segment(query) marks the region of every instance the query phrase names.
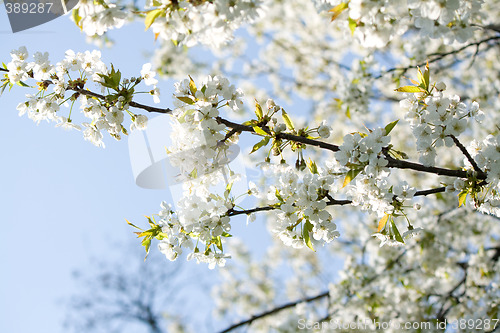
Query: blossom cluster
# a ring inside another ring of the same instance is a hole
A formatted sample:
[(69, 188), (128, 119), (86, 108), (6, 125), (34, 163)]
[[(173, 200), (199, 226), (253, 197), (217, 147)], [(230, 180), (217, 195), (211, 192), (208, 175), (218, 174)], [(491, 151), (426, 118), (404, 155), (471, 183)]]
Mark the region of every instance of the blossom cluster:
[[(146, 86), (152, 85), (153, 89), (149, 91), (155, 102), (159, 102), (159, 90), (156, 86), (155, 72), (151, 68), (151, 64), (145, 64), (142, 69), (140, 77), (122, 80), (120, 72), (108, 67), (101, 59), (101, 52), (95, 50), (75, 53), (71, 50), (66, 51), (64, 59), (53, 66), (50, 62), (48, 53), (35, 52), (33, 61), (28, 61), (28, 52), (25, 46), (11, 52), (12, 59), (6, 66), (7, 73), (4, 80), (3, 87), (16, 84), (28, 87), (25, 81), (32, 79), (36, 80), (37, 94), (27, 94), (27, 101), (19, 104), (17, 108), (20, 116), (25, 114), (37, 124), (44, 120), (50, 122), (56, 122), (58, 127), (80, 130), (84, 128), (83, 134), (85, 139), (91, 142), (95, 145), (104, 147), (102, 130), (119, 141), (121, 134), (128, 134), (123, 124), (125, 114), (129, 114), (132, 121), (130, 129), (145, 129), (147, 122), (147, 116), (134, 114), (129, 109), (129, 104), (135, 92), (135, 87), (142, 81)], [(88, 81), (92, 82), (103, 92), (111, 89), (116, 91), (105, 96), (97, 94), (87, 94), (84, 88)], [(86, 119), (80, 124), (75, 123), (72, 114), (74, 103), (79, 99), (81, 112)], [(61, 115), (61, 106), (68, 106), (71, 100), (69, 115)]]
[[(230, 255), (224, 253), (223, 250), (221, 237), (226, 237), (231, 229), (228, 216), (226, 216), (227, 211), (233, 207), (231, 203), (221, 198), (213, 199), (209, 197), (199, 197), (194, 195), (182, 199), (178, 204), (179, 208), (177, 212), (173, 212), (171, 206), (164, 202), (162, 204), (162, 209), (159, 213), (161, 220), (157, 223), (161, 228), (163, 234), (158, 246), (159, 250), (171, 261), (176, 260), (182, 253), (184, 248), (188, 248), (193, 251), (188, 254), (188, 260), (196, 259), (198, 263), (203, 262), (208, 263), (210, 269), (213, 269), (216, 265), (224, 267), (226, 258), (230, 258)], [(200, 244), (205, 244), (207, 248), (199, 250)], [(193, 244), (193, 237), (197, 240), (196, 245)]]
[(173, 145), (167, 148), (173, 165), (181, 169), (181, 177), (186, 177), (190, 175), (195, 179), (199, 175), (210, 173), (224, 164), (227, 157), (227, 150), (232, 142), (224, 142), (226, 125), (218, 123), (216, 119), (219, 115), (219, 108), (226, 106), (234, 110), (240, 109), (243, 104), (242, 100), (243, 94), (241, 90), (237, 89), (225, 78), (218, 76), (211, 77), (209, 76), (198, 89), (192, 79), (186, 79), (175, 84), (174, 103), (177, 107), (173, 112), (171, 140)]
[(169, 1), (159, 1), (160, 5), (159, 8), (165, 11), (165, 15), (157, 18), (151, 26), (152, 31), (161, 38), (168, 41), (172, 40), (189, 47), (200, 43), (207, 45), (218, 47), (226, 43), (230, 40), (235, 29), (245, 22), (251, 22), (263, 14), (263, 0), (249, 0), (227, 1), (223, 0), (211, 1), (200, 1), (196, 2), (186, 1), (179, 1), (176, 6), (171, 6)]
[[(481, 200), (480, 199), (478, 210), (484, 213), (500, 216), (500, 135), (489, 135), (482, 141), (473, 140), (468, 148), (471, 152), (471, 155), (481, 170), (487, 173), (487, 186), (485, 186), (485, 192)], [(454, 184), (455, 189), (462, 189), (467, 188), (467, 182), (458, 178)], [(470, 166), (470, 162), (465, 160), (466, 165)]]
[[(342, 22), (340, 26), (347, 31), (350, 31), (365, 48), (382, 48), (395, 38), (405, 33), (413, 27), (417, 28), (421, 36), (427, 36), (434, 39), (442, 38), (445, 43), (449, 45), (456, 41), (463, 43), (472, 37), (476, 28), (474, 24), (484, 15), (480, 12), (482, 1), (475, 0), (466, 1), (452, 0), (428, 0), (422, 1), (418, 0), (400, 1), (396, 3), (392, 1), (379, 1), (353, 0), (339, 5), (337, 1), (325, 0), (315, 0), (314, 2), (319, 11), (332, 11), (335, 19)], [(336, 18), (344, 11), (348, 12), (348, 19)]]
[(460, 101), (460, 97), (456, 95), (451, 96), (447, 96), (442, 92), (447, 88), (443, 83), (439, 83), (435, 86), (435, 90), (429, 94), (412, 94), (407, 98), (400, 102), (401, 107), (407, 111), (406, 118), (410, 123), (413, 134), (417, 141), (417, 149), (420, 154), (420, 162), (425, 165), (434, 165), (437, 153), (436, 148), (444, 145), (450, 148), (454, 143), (452, 136), (456, 137), (463, 133), (467, 127), (469, 118), (473, 118), (480, 123), (484, 117), (484, 113), (480, 110), (477, 102), (473, 102), (468, 106), (464, 103)]
[(110, 29), (119, 28), (123, 26), (127, 18), (127, 13), (122, 10), (118, 5), (107, 0), (92, 1), (88, 0), (83, 0), (78, 2), (77, 6), (73, 10), (72, 18), (87, 36), (102, 35)]
[(343, 142), (335, 156), (340, 165), (353, 169), (363, 170), (366, 175), (370, 177), (377, 177), (380, 172), (384, 171), (387, 161), (382, 151), (383, 148), (387, 146), (390, 141), (390, 137), (384, 128), (377, 128), (368, 134), (356, 133), (346, 135)]
[(253, 22), (264, 14), (264, 0), (245, 0), (229, 1), (225, 0), (207, 1), (175, 1), (166, 0), (156, 1), (148, 0), (144, 7), (145, 11), (139, 12), (136, 7), (127, 8), (118, 2), (112, 2), (108, 0), (90, 1), (80, 1), (78, 6), (74, 8), (73, 20), (88, 36), (101, 35), (113, 28), (120, 28), (129, 19), (136, 17), (143, 19), (145, 14), (145, 21), (146, 27), (151, 29), (155, 35), (163, 40), (190, 47), (197, 44), (201, 44), (218, 47), (228, 42), (232, 37), (234, 31), (244, 23)]
[(329, 243), (340, 235), (333, 220), (332, 215), (327, 211), (328, 193), (333, 191), (334, 176), (324, 173), (311, 173), (307, 170), (300, 176), (294, 167), (283, 164), (276, 165), (268, 163), (263, 166), (268, 180), (272, 180), (272, 185), (264, 190), (260, 190), (254, 187), (252, 195), (278, 208), (274, 213), (275, 219), (270, 221), (269, 228), (271, 232), (280, 238), (285, 245), (296, 248), (311, 247), (315, 244)]
[[(230, 84), (226, 78), (219, 76), (209, 76), (197, 86), (192, 78), (175, 83), (174, 103), (177, 107), (172, 113), (171, 145), (167, 147), (170, 163), (179, 170), (177, 181), (183, 184), (183, 196), (176, 204), (177, 209), (175, 213), (164, 203), (159, 215), (163, 218), (159, 223), (165, 235), (158, 246), (169, 260), (175, 260), (182, 252), (182, 247), (190, 247), (193, 251), (188, 255), (188, 259), (195, 259), (199, 262), (207, 262), (212, 269), (216, 265), (223, 266), (228, 255), (223, 252), (222, 238), (227, 237), (231, 227), (228, 212), (235, 206), (230, 196), (231, 184), (238, 180), (238, 175), (227, 168), (231, 146), (235, 143), (234, 138), (225, 141), (226, 126), (217, 121), (220, 108), (225, 107), (236, 110), (242, 107), (243, 92)], [(224, 196), (216, 195), (211, 192), (211, 187), (224, 181), (228, 182)], [(203, 243), (206, 247), (202, 252), (198, 246)], [(198, 242), (193, 246), (192, 238)]]

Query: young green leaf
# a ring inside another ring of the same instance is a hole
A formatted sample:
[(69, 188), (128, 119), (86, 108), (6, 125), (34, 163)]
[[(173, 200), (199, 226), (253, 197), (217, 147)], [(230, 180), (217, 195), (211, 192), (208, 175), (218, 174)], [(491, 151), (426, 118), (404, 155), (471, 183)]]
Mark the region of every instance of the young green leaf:
[(220, 236), (216, 236), (218, 237), (213, 238), (212, 243), (213, 241), (213, 245), (214, 243), (220, 251), (223, 251), (222, 241)]
[(149, 253), (151, 242), (152, 238), (148, 236), (144, 238), (141, 244), (143, 246), (144, 246), (146, 252), (146, 256), (145, 256), (144, 260), (146, 260)]
[(145, 19), (145, 30), (148, 30), (149, 28), (154, 22), (164, 11), (163, 9), (155, 9), (148, 12)]
[(430, 72), (429, 65), (428, 61), (427, 61), (425, 69), (423, 76), (425, 86), (428, 91), (430, 84)]
[(262, 147), (267, 145), (269, 143), (270, 139), (269, 135), (254, 145), (251, 152), (249, 153), (251, 154), (253, 153)]
[(331, 22), (335, 20), (342, 12), (348, 8), (348, 3), (344, 3), (344, 2), (337, 5), (328, 11), (332, 13)]
[(425, 92), (425, 89), (421, 88), (422, 87), (412, 86), (404, 86), (398, 88), (394, 90), (400, 92), (414, 93)]
[(227, 199), (228, 198), (232, 188), (233, 182), (229, 182), (231, 183), (227, 184), (224, 194), (225, 199)]
[(261, 128), (257, 126), (253, 126), (253, 128), (255, 132), (256, 133), (262, 136), (269, 136), (269, 134), (267, 133)]
[(310, 238), (310, 231), (311, 233), (313, 229), (313, 225), (307, 220), (304, 225), (302, 231), (302, 235), (305, 243), (311, 250), (315, 251), (312, 242)]
[(353, 35), (356, 28), (358, 24), (357, 21), (349, 17), (348, 20), (348, 25), (351, 32), (351, 35)]
[(387, 136), (389, 134), (399, 121), (400, 120), (395, 120), (397, 121), (394, 121), (385, 126), (385, 130), (386, 134), (385, 135)]
[(399, 232), (399, 231), (396, 226), (393, 219), (391, 219), (391, 226), (392, 230), (394, 233), (396, 240), (401, 243), (404, 243), (404, 241), (402, 237)]
[(312, 174), (317, 174), (319, 173), (317, 167), (316, 163), (310, 159), (307, 163), (307, 165)]
[(133, 227), (142, 231), (143, 229), (140, 228), (130, 222), (131, 221), (126, 220), (127, 224), (128, 224)]
[(287, 127), (291, 130), (295, 130), (293, 123), (287, 113), (282, 109), (282, 116), (285, 123)]
[(82, 31), (83, 27), (80, 23), (80, 22), (82, 19), (82, 18), (79, 14), (79, 10), (78, 8), (73, 10), (71, 15), (76, 25), (77, 25)]
[(276, 198), (278, 198), (278, 200), (282, 203), (284, 203), (285, 202), (281, 195), (282, 194), (280, 194), (278, 189), (276, 189), (275, 194)]
[(194, 81), (191, 77), (192, 76), (189, 76), (190, 80), (189, 82), (189, 86), (191, 94), (195, 95), (195, 94), (197, 90), (197, 89), (196, 85)]
[(457, 207), (462, 207), (460, 206), (465, 205), (467, 196), (468, 195), (468, 191), (469, 190), (465, 189), (458, 194), (459, 200), (459, 206)]
[(359, 168), (361, 169), (352, 169), (348, 171), (344, 180), (342, 188), (348, 185), (363, 169)]
[(191, 105), (195, 104), (195, 102), (191, 97), (185, 96), (176, 96), (176, 98), (185, 103)]
[(261, 120), (263, 117), (263, 113), (261, 105), (259, 104), (257, 100), (255, 100), (256, 107), (255, 112), (256, 115), (258, 120)]

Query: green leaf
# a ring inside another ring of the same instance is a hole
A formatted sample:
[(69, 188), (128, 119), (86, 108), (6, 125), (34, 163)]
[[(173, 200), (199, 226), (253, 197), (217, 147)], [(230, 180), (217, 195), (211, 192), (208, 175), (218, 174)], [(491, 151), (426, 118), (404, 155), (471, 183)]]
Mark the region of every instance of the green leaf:
[(348, 8), (348, 3), (340, 3), (340, 4), (336, 6), (329, 10), (329, 12), (333, 13), (331, 18), (331, 22), (335, 20), (342, 12)]
[(262, 136), (269, 136), (269, 134), (264, 131), (264, 130), (257, 126), (253, 126), (254, 131), (258, 134)]
[(232, 235), (226, 232), (223, 232), (221, 236), (223, 237), (227, 237), (225, 238), (230, 237), (234, 237)]
[(194, 81), (191, 77), (191, 76), (188, 77), (190, 78), (189, 85), (190, 91), (192, 95), (196, 95), (195, 94), (197, 90), (197, 89), (196, 85)]
[(79, 8), (73, 10), (71, 15), (76, 25), (77, 25), (82, 31), (83, 27), (80, 23), (82, 19), (82, 18), (79, 14)]
[(385, 133), (386, 137), (392, 130), (396, 125), (398, 123), (399, 119), (397, 120), (392, 122), (385, 126), (385, 132), (386, 134)]
[(226, 189), (224, 193), (225, 200), (226, 199), (227, 199), (230, 193), (232, 188), (233, 182), (229, 182), (231, 183), (227, 184)]
[(305, 243), (311, 250), (315, 251), (310, 236), (310, 231), (311, 233), (313, 229), (313, 225), (307, 220), (304, 225), (302, 231), (302, 235)]
[(363, 169), (361, 168), (357, 169), (352, 169), (348, 171), (344, 180), (342, 188), (348, 185)]
[(388, 220), (390, 215), (389, 214), (385, 214), (383, 218), (379, 221), (378, 225), (377, 232), (381, 232), (382, 228), (383, 230)]
[(154, 22), (164, 11), (163, 9), (155, 9), (148, 12), (145, 19), (145, 30), (148, 30), (149, 28)]
[(391, 226), (395, 236), (396, 240), (401, 243), (404, 243), (404, 241), (397, 228), (395, 224), (393, 219), (391, 219)]
[(468, 190), (467, 189), (463, 189), (458, 195), (459, 199), (459, 206), (457, 207), (462, 207), (460, 206), (465, 205), (466, 199), (468, 194)]
[(142, 231), (143, 229), (140, 228), (130, 222), (131, 221), (126, 220), (127, 224), (133, 227)]
[(150, 237), (145, 237), (141, 244), (143, 246), (144, 246), (146, 253), (145, 259), (143, 260), (146, 260), (149, 253), (151, 242), (152, 238)]
[(24, 87), (31, 87), (25, 83), (21, 81), (19, 81), (18, 80), (17, 85)]
[(357, 21), (349, 17), (348, 20), (348, 25), (351, 32), (351, 35), (353, 35), (356, 28), (358, 24)]
[(307, 165), (310, 170), (312, 174), (317, 174), (319, 173), (317, 167), (316, 163), (310, 159), (307, 163)]
[(153, 221), (150, 217), (147, 217), (148, 222), (151, 227), (153, 228), (157, 227), (157, 224), (154, 222)]
[(255, 112), (256, 115), (259, 121), (260, 120), (263, 118), (263, 113), (261, 105), (259, 104), (257, 100), (255, 100), (256, 107)]
[(287, 113), (282, 109), (282, 116), (285, 123), (287, 127), (291, 130), (295, 130), (293, 123)]
[(420, 85), (423, 89), (428, 90), (429, 88), (430, 73), (429, 66), (428, 62), (427, 61), (424, 73), (423, 74), (420, 68), (418, 68), (418, 70), (417, 77), (419, 81)]
[(400, 92), (414, 93), (425, 92), (425, 89), (421, 88), (422, 87), (412, 86), (404, 86), (398, 88), (394, 90)]
[(11, 82), (7, 81), (1, 86), (0, 91), (0, 96), (2, 95), (7, 86), (7, 85)]
[(430, 83), (430, 71), (428, 61), (426, 65), (426, 70), (424, 72), (424, 81), (427, 88), (428, 90)]
[(191, 97), (185, 96), (176, 96), (176, 98), (185, 103), (191, 105), (195, 104), (195, 102)]
[(121, 80), (121, 73), (118, 69), (118, 71), (115, 71), (113, 64), (111, 64), (112, 70), (110, 74), (111, 83), (113, 84), (113, 88), (117, 91), (119, 87), (118, 87)]
[(253, 153), (262, 147), (267, 145), (269, 142), (271, 137), (267, 136), (259, 142), (253, 146), (252, 151), (249, 153), (251, 154)]
[(285, 202), (281, 195), (280, 194), (278, 189), (276, 189), (275, 194), (275, 195), (281, 203), (284, 203)]
[(425, 88), (425, 79), (423, 74), (420, 68), (418, 66), (417, 68), (418, 70), (417, 75), (417, 79), (419, 84), (424, 86)]
[(220, 251), (223, 251), (222, 241), (220, 236), (216, 236), (218, 237), (215, 237), (212, 241), (217, 247)]

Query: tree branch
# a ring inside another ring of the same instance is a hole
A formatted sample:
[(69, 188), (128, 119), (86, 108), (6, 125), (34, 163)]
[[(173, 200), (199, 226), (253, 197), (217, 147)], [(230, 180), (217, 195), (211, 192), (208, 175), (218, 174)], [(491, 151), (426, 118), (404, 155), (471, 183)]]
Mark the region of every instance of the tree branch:
[[(159, 113), (166, 114), (173, 112), (170, 108), (166, 108), (166, 109), (154, 107), (146, 105), (132, 101), (131, 100), (128, 104), (133, 107), (145, 110), (149, 112)], [(80, 94), (97, 98), (104, 100), (105, 96), (91, 91), (79, 88), (68, 88), (68, 90), (72, 90), (75, 91)]]
[[(395, 159), (386, 153), (386, 158), (388, 162), (387, 167), (392, 168), (405, 169), (409, 169), (428, 173), (432, 173), (437, 175), (454, 177), (461, 178), (468, 178), (468, 172), (463, 170), (458, 170), (446, 169), (438, 167), (429, 166), (425, 166), (421, 164), (400, 160)], [(481, 180), (485, 180), (487, 178), (487, 174), (481, 171), (477, 172), (477, 178)]]
[[(279, 133), (275, 135), (277, 139), (283, 139), (301, 143), (317, 147), (335, 152), (340, 150), (338, 146), (324, 142), (306, 138), (306, 137), (299, 136), (287, 133)], [(217, 116), (216, 120), (230, 128), (234, 129), (238, 132), (248, 132), (253, 134), (258, 135), (254, 130), (252, 126), (248, 125), (239, 124)], [(263, 128), (263, 130), (271, 135), (271, 134), (268, 128)]]
[(471, 164), (476, 172), (483, 172), (479, 167), (475, 161), (466, 149), (454, 135), (450, 135), (455, 144), (461, 151), (466, 157), (467, 159)]
[(323, 298), (329, 296), (329, 291), (325, 291), (317, 295), (308, 298), (302, 299), (292, 302), (290, 302), (280, 306), (253, 316), (246, 320), (241, 321), (219, 332), (222, 333), (226, 333), (231, 331), (239, 327), (250, 324), (254, 321), (281, 311), (295, 306), (301, 303), (307, 303), (315, 301)]

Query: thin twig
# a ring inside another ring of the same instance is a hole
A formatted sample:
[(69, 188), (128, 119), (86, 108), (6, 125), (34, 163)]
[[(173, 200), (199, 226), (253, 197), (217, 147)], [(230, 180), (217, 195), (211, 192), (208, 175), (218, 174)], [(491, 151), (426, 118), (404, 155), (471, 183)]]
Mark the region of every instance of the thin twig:
[(457, 138), (453, 135), (449, 135), (449, 137), (451, 137), (455, 144), (466, 157), (467, 159), (471, 164), (476, 172), (480, 172), (483, 173), (483, 172), (479, 167), (476, 162), (469, 153), (466, 149)]
[[(477, 42), (470, 43), (458, 49), (447, 52), (441, 53), (434, 53), (429, 55), (432, 59), (428, 60), (428, 64), (433, 63), (443, 59), (444, 58), (451, 55), (457, 54), (470, 47), (475, 46), (479, 48), (480, 45), (492, 41), (499, 40), (500, 36), (495, 36), (486, 38)], [(415, 65), (404, 67), (394, 67), (387, 70), (379, 74), (378, 76), (374, 77), (374, 79), (378, 79), (389, 73), (397, 71), (401, 71), (404, 73), (409, 70), (416, 67)], [(416, 65), (420, 67), (425, 66), (427, 62)]]

